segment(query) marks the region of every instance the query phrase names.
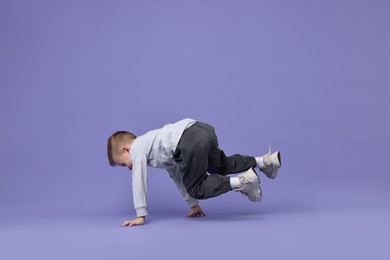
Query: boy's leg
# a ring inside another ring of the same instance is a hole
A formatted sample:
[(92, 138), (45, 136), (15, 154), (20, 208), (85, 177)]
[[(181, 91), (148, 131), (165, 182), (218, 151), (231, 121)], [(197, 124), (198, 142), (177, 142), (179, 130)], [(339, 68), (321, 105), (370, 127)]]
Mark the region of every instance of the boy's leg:
[(223, 151), (217, 147), (211, 150), (210, 149), (209, 157), (208, 172), (212, 174), (229, 175), (227, 174), (243, 172), (251, 168), (255, 168), (257, 165), (256, 159), (254, 157), (243, 155), (237, 154), (227, 157)]
[(209, 157), (210, 151), (217, 149), (217, 140), (213, 128), (209, 125), (198, 122), (189, 128), (184, 132), (175, 152), (174, 158), (178, 165), (180, 171), (183, 175), (183, 183), (189, 195), (197, 199), (205, 199), (214, 197), (232, 190), (229, 177), (216, 174), (208, 175), (207, 171), (209, 164)]

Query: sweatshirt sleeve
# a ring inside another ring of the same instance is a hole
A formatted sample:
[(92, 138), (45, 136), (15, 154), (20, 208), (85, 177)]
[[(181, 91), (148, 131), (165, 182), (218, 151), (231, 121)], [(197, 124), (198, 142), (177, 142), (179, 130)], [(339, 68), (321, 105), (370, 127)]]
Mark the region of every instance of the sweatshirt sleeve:
[(177, 167), (167, 168), (168, 173), (175, 183), (179, 191), (190, 208), (198, 204), (198, 200), (195, 199), (190, 196), (187, 192), (184, 186), (182, 179), (178, 173), (177, 172)]
[(137, 217), (146, 216), (148, 215), (147, 206), (147, 159), (145, 154), (141, 153), (136, 153), (132, 158), (132, 181), (133, 197), (134, 209), (135, 207)]

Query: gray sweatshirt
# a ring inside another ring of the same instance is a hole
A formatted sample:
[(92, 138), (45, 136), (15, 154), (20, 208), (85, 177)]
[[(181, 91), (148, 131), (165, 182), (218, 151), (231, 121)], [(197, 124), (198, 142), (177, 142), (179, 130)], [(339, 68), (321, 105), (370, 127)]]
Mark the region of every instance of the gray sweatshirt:
[(147, 166), (158, 168), (166, 169), (189, 206), (191, 207), (196, 205), (198, 201), (189, 196), (183, 184), (182, 177), (178, 172), (178, 168), (173, 158), (176, 147), (185, 129), (194, 124), (196, 120), (187, 118), (172, 124), (168, 124), (163, 127), (162, 128), (150, 131), (143, 135), (136, 138), (132, 144), (130, 150), (130, 159), (132, 163), (132, 183), (134, 207), (136, 211), (137, 217), (148, 215), (147, 208)]

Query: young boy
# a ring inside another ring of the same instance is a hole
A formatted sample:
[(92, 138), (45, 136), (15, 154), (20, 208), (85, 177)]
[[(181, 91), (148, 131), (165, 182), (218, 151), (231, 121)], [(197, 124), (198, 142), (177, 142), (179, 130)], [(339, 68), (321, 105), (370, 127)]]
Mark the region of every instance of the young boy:
[[(260, 157), (254, 157), (237, 154), (227, 157), (219, 147), (215, 129), (210, 125), (187, 118), (172, 124), (166, 125), (160, 129), (152, 130), (141, 136), (137, 137), (132, 133), (124, 131), (118, 131), (109, 137), (107, 149), (109, 163), (112, 167), (117, 165), (127, 167), (132, 170), (132, 179), (133, 197), (137, 218), (124, 221), (121, 226), (133, 226), (145, 224), (145, 218), (148, 214), (146, 197), (147, 187), (147, 166), (166, 169), (190, 208), (187, 217), (200, 217), (205, 215), (198, 203), (199, 200), (211, 198), (230, 191), (239, 191), (251, 201), (256, 202), (260, 201), (262, 196), (259, 177), (253, 169), (257, 167), (268, 177), (272, 179), (276, 177), (281, 164), (280, 152), (269, 153)], [(235, 177), (225, 176), (232, 173), (242, 173)]]

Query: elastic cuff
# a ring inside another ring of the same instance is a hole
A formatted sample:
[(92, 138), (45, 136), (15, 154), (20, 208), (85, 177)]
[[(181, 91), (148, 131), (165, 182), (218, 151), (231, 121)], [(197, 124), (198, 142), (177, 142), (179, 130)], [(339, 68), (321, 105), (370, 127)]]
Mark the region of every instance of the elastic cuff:
[(136, 211), (137, 218), (138, 217), (147, 216), (148, 214), (147, 208), (146, 207), (144, 208), (139, 208), (135, 209)]
[(231, 177), (226, 176), (222, 176), (226, 178), (223, 179), (223, 181), (225, 185), (225, 192), (227, 192), (233, 190), (232, 186), (231, 185), (230, 179)]
[(191, 198), (185, 201), (187, 202), (187, 203), (190, 208), (191, 208), (198, 204), (198, 200), (194, 199), (195, 198)]

